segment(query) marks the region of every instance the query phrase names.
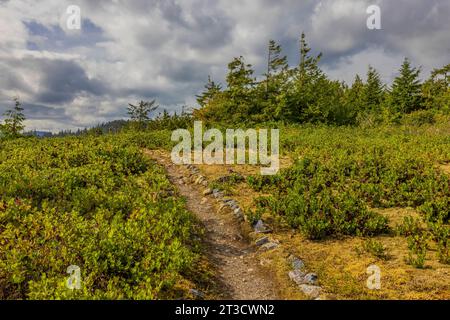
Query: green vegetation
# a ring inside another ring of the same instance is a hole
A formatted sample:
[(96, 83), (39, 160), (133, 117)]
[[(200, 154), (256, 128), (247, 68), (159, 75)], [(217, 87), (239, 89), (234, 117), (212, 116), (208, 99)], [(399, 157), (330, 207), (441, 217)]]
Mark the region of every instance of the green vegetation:
[(6, 111), (4, 115), (5, 117), (4, 124), (0, 124), (0, 138), (4, 137), (5, 138), (15, 138), (19, 137), (22, 132), (24, 128), (23, 123), (25, 119), (22, 106), (18, 98), (14, 98), (14, 107), (11, 109)]
[(159, 106), (155, 104), (157, 102), (154, 100), (150, 101), (140, 101), (138, 105), (129, 104), (128, 108), (128, 113), (131, 119), (131, 122), (135, 129), (141, 130), (145, 127), (145, 123), (150, 120), (149, 115), (152, 112), (156, 110)]
[[(321, 54), (313, 55), (303, 34), (300, 39), (300, 63), (291, 68), (276, 41), (269, 41), (266, 73), (258, 82), (251, 67), (241, 56), (229, 62), (225, 88), (209, 78), (204, 91), (197, 98), (200, 108), (191, 114), (171, 115), (165, 111), (154, 119), (149, 120), (149, 114), (157, 108), (154, 100), (128, 106), (131, 121), (116, 123), (113, 129), (105, 125), (62, 138), (38, 139), (21, 137), (25, 117), (20, 103), (16, 98), (14, 108), (5, 114), (6, 118), (0, 129), (0, 299), (157, 299), (186, 297), (186, 284), (192, 281), (201, 252), (193, 234), (197, 232), (195, 222), (160, 167), (146, 158), (141, 149), (170, 149), (173, 144), (170, 140), (172, 129), (191, 128), (194, 120), (201, 120), (220, 129), (238, 126), (275, 127), (280, 129), (281, 152), (295, 162), (274, 176), (250, 175), (246, 182), (262, 195), (254, 199), (255, 211), (245, 212), (251, 223), (268, 214), (287, 227), (296, 229), (312, 240), (358, 236), (370, 237), (391, 232), (388, 219), (374, 209), (411, 207), (421, 214), (421, 219), (406, 218), (396, 231), (407, 239), (409, 251), (407, 263), (423, 269), (430, 245), (434, 244), (440, 263), (450, 263), (450, 177), (441, 167), (450, 163), (450, 65), (434, 70), (430, 78), (423, 83), (419, 81), (420, 69), (412, 67), (408, 59), (404, 60), (398, 76), (390, 87), (383, 84), (377, 71), (369, 65), (365, 82), (358, 74), (351, 85), (329, 79), (319, 66)], [(82, 290), (66, 289), (66, 268), (74, 264), (81, 268)], [(230, 192), (242, 182), (242, 176), (233, 174), (226, 180), (214, 181), (211, 186)], [(369, 238), (363, 249), (381, 260), (387, 258), (385, 246)]]
[(276, 176), (253, 176), (249, 178), (249, 183), (255, 190), (270, 193), (266, 206), (272, 213), (283, 216), (290, 226), (299, 228), (312, 238), (322, 238), (329, 235), (356, 235), (377, 234), (387, 231), (386, 222), (382, 217), (372, 212), (369, 208), (412, 207), (422, 212), (428, 221), (441, 221), (448, 224), (450, 216), (450, 199), (449, 178), (435, 164), (450, 162), (450, 136), (444, 122), (443, 129), (431, 133), (424, 129), (405, 127), (403, 131), (400, 127), (390, 127), (374, 129), (338, 128), (313, 126), (309, 127), (291, 127), (284, 129), (285, 135), (281, 137), (282, 149), (299, 158), (292, 167), (282, 170)]
[(408, 248), (410, 251), (407, 258), (407, 262), (413, 266), (417, 268), (425, 268), (425, 262), (428, 246), (428, 234), (425, 232), (421, 232), (423, 233), (414, 234), (407, 237)]
[(380, 242), (376, 240), (372, 239), (369, 239), (365, 241), (363, 245), (363, 249), (364, 251), (369, 253), (378, 258), (384, 260), (388, 260), (389, 256), (387, 252), (387, 248)]
[(242, 56), (233, 59), (228, 65), (228, 71), (225, 88), (209, 79), (204, 91), (197, 97), (201, 108), (193, 113), (195, 117), (208, 123), (233, 125), (238, 123), (248, 125), (258, 124), (262, 122), (304, 123), (318, 123), (334, 125), (355, 125), (374, 126), (382, 123), (386, 124), (397, 123), (406, 115), (418, 110), (433, 110), (432, 113), (423, 114), (425, 123), (431, 121), (429, 117), (435, 113), (449, 114), (450, 108), (450, 65), (434, 70), (429, 79), (422, 84), (420, 80), (420, 69), (413, 67), (408, 59), (405, 59), (391, 87), (382, 83), (379, 73), (369, 65), (365, 83), (358, 74), (352, 85), (329, 79), (319, 66), (322, 54), (314, 55), (303, 33), (300, 39), (299, 62), (297, 66), (292, 67), (288, 65), (286, 57), (282, 55), (282, 47), (272, 40), (268, 42), (267, 71), (257, 80), (251, 65), (246, 63)]
[[(174, 190), (161, 168), (144, 157), (140, 148), (127, 135), (119, 136), (91, 137), (37, 140), (33, 139), (21, 139), (1, 143), (0, 154), (0, 299), (57, 299), (61, 298), (94, 299), (154, 299), (182, 297), (185, 293), (180, 286), (187, 281), (198, 259), (198, 244), (191, 239), (196, 229), (192, 215), (184, 209), (184, 202), (175, 196)], [(66, 269), (71, 265), (80, 266), (82, 279), (82, 290), (67, 290), (66, 285)], [(132, 138), (138, 140), (144, 138), (137, 135)], [(145, 140), (150, 142), (151, 134)]]

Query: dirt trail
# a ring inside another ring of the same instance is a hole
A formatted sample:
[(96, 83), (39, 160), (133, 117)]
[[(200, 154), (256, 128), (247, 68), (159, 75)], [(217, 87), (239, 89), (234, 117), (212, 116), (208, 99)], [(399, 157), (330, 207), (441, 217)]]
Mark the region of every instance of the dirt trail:
[(239, 223), (235, 219), (232, 214), (218, 213), (216, 202), (210, 197), (203, 197), (203, 187), (194, 184), (181, 182), (183, 177), (187, 178), (189, 174), (188, 170), (183, 166), (175, 165), (171, 161), (169, 152), (147, 150), (146, 154), (165, 167), (170, 180), (178, 189), (181, 195), (187, 199), (187, 208), (198, 217), (203, 224), (206, 231), (205, 240), (206, 255), (216, 272), (215, 286), (219, 293), (218, 299), (254, 300), (279, 299), (278, 289), (272, 279), (262, 271), (255, 252), (255, 248), (245, 241), (241, 234)]

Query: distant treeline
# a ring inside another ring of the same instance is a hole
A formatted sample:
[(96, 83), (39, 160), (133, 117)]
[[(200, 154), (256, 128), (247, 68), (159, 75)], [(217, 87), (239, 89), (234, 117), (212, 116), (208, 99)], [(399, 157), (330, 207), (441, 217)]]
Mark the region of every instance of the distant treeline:
[(318, 65), (322, 54), (316, 56), (311, 53), (303, 33), (300, 39), (299, 64), (293, 68), (289, 66), (280, 46), (273, 40), (269, 41), (267, 57), (267, 69), (262, 80), (257, 81), (251, 65), (244, 62), (243, 56), (234, 59), (228, 65), (226, 89), (209, 78), (204, 91), (196, 98), (201, 108), (194, 112), (194, 117), (207, 122), (224, 123), (254, 123), (270, 121), (281, 121), (291, 123), (322, 123), (340, 125), (347, 125), (368, 123), (394, 123), (399, 121), (403, 115), (423, 109), (423, 117), (427, 118), (431, 112), (430, 110), (448, 113), (450, 109), (450, 64), (440, 69), (435, 69), (425, 82), (420, 81), (420, 68), (414, 68), (406, 57), (391, 87), (381, 82), (379, 74), (372, 66), (368, 67), (366, 82), (357, 74), (352, 85), (339, 81), (330, 80)]
[(180, 114), (175, 113), (170, 115), (165, 109), (162, 113), (160, 113), (153, 119), (139, 120), (141, 119), (120, 120), (116, 120), (100, 124), (97, 125), (91, 128), (79, 129), (75, 131), (69, 130), (64, 130), (50, 136), (56, 137), (90, 135), (98, 135), (112, 133), (116, 133), (133, 130), (174, 130), (180, 128), (187, 128), (191, 126), (193, 121), (192, 114), (184, 112)]

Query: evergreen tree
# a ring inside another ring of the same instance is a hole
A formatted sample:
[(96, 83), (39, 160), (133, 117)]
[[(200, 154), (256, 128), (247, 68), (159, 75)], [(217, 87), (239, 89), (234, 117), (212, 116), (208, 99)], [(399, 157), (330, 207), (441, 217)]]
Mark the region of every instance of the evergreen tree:
[(310, 55), (310, 49), (306, 41), (306, 37), (303, 32), (300, 39), (300, 61), (298, 67), (292, 70), (292, 83), (288, 92), (287, 102), (289, 111), (286, 116), (292, 121), (298, 122), (311, 121), (320, 121), (323, 117), (321, 107), (326, 107), (325, 105), (319, 106), (324, 101), (318, 102), (322, 92), (328, 96), (329, 82), (327, 78), (318, 65), (322, 55), (321, 53), (316, 56)]
[(229, 117), (235, 121), (247, 121), (252, 113), (258, 113), (255, 102), (253, 98), (253, 92), (252, 90), (256, 80), (253, 77), (252, 65), (244, 63), (242, 55), (238, 58), (234, 58), (233, 61), (228, 64), (228, 69), (229, 71), (226, 77), (227, 86), (227, 90), (225, 91), (228, 102), (226, 108), (226, 113)]
[(202, 107), (206, 106), (208, 103), (210, 101), (219, 93), (221, 92), (221, 85), (217, 84), (213, 81), (212, 81), (210, 76), (208, 76), (208, 81), (204, 88), (206, 89), (201, 93), (202, 94), (196, 96), (198, 104)]
[(254, 83), (254, 79), (252, 78), (253, 72), (251, 64), (245, 64), (242, 55), (238, 58), (234, 58), (233, 61), (228, 64), (228, 69), (229, 71), (226, 77), (227, 87), (227, 91), (229, 95), (232, 99), (236, 98), (240, 99), (241, 98), (245, 99), (251, 87)]
[(282, 51), (281, 46), (277, 44), (274, 40), (269, 40), (268, 50), (267, 71), (265, 75), (266, 77), (266, 93), (268, 98), (270, 94), (278, 89), (279, 85), (277, 82), (277, 77), (280, 73), (285, 72), (288, 68), (287, 57), (282, 55)]
[(317, 66), (323, 54), (321, 53), (314, 57), (309, 54), (311, 50), (306, 41), (306, 36), (303, 32), (300, 39), (300, 61), (297, 74), (297, 77), (301, 83), (307, 81), (311, 78), (317, 78), (323, 75), (322, 70)]
[(408, 59), (405, 58), (400, 70), (400, 75), (395, 78), (393, 84), (389, 97), (389, 103), (394, 112), (407, 113), (420, 109), (422, 104), (421, 97), (421, 86), (419, 78), (420, 70), (412, 67)]
[(422, 89), (422, 106), (427, 109), (434, 109), (443, 110), (449, 113), (450, 109), (450, 64), (449, 64), (439, 69), (434, 69), (431, 74), (430, 78), (423, 84)]
[(281, 46), (272, 40), (268, 43), (267, 68), (262, 81), (255, 83), (251, 65), (244, 63), (243, 57), (235, 58), (228, 65), (228, 73), (226, 77), (227, 88), (223, 90), (209, 78), (204, 92), (196, 98), (202, 108), (193, 111), (193, 117), (209, 123), (233, 123), (269, 121), (308, 122), (319, 122), (343, 125), (358, 123), (365, 125), (374, 125), (381, 122), (394, 123), (400, 118), (401, 112), (410, 112), (422, 106), (428, 108), (437, 108), (450, 111), (450, 65), (434, 71), (431, 78), (421, 87), (418, 79), (420, 70), (411, 67), (409, 62), (406, 58), (398, 75), (394, 82), (390, 93), (382, 82), (379, 73), (370, 65), (368, 69), (366, 83), (357, 74), (351, 88), (341, 82), (330, 80), (319, 66), (321, 54), (313, 55), (303, 32), (300, 39), (300, 62), (295, 68), (289, 69), (286, 57), (282, 53)]
[(344, 94), (342, 100), (342, 105), (344, 110), (348, 117), (348, 122), (353, 123), (355, 120), (357, 115), (360, 111), (364, 110), (364, 84), (360, 76), (356, 75), (352, 85), (350, 88), (346, 87), (344, 89)]
[(267, 70), (265, 74), (265, 81), (263, 81), (257, 89), (258, 103), (263, 111), (261, 113), (256, 119), (257, 121), (279, 120), (285, 105), (284, 93), (286, 84), (288, 79), (288, 66), (287, 57), (282, 54), (281, 46), (277, 44), (274, 40), (270, 40), (268, 45), (267, 64)]
[(348, 95), (349, 103), (354, 107), (356, 111), (360, 110), (363, 106), (364, 85), (363, 81), (359, 75), (356, 75), (353, 83), (351, 87), (348, 91)]
[(14, 100), (15, 104), (12, 109), (5, 112), (4, 115), (6, 118), (3, 125), (1, 125), (0, 129), (4, 136), (14, 138), (19, 137), (21, 133), (25, 127), (23, 123), (25, 120), (25, 116), (23, 112), (24, 110), (17, 96)]
[(150, 118), (149, 119), (149, 114), (157, 109), (159, 106), (155, 104), (157, 102), (154, 100), (150, 101), (140, 101), (138, 105), (129, 104), (128, 109), (128, 113), (133, 123), (137, 125), (138, 128), (142, 129), (144, 126), (145, 122), (147, 122)]
[(369, 66), (367, 74), (367, 81), (364, 87), (363, 93), (362, 93), (364, 105), (364, 110), (367, 111), (376, 112), (380, 110), (382, 102), (383, 102), (385, 93), (385, 87), (382, 83), (379, 73), (371, 66)]

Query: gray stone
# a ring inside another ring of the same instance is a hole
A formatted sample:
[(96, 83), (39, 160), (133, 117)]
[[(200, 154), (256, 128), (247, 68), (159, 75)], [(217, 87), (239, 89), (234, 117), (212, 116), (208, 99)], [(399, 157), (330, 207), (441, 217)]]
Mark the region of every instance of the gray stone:
[(205, 296), (204, 293), (196, 289), (190, 289), (189, 292), (197, 299), (204, 299)]
[(224, 195), (223, 192), (222, 192), (218, 189), (213, 189), (213, 195), (216, 199), (220, 199), (223, 198)]
[(269, 238), (266, 236), (264, 237), (262, 237), (256, 240), (255, 243), (257, 246), (261, 246), (269, 242)]
[(305, 273), (299, 270), (293, 270), (295, 271), (290, 271), (288, 274), (289, 278), (297, 284), (299, 285), (304, 284), (303, 281), (305, 274)]
[(299, 270), (304, 268), (305, 266), (304, 262), (300, 259), (292, 255), (289, 257), (289, 261), (294, 270)]
[(254, 231), (257, 233), (269, 233), (271, 230), (268, 228), (267, 227), (262, 220), (258, 220), (254, 226)]
[(267, 243), (263, 245), (262, 245), (260, 249), (266, 251), (272, 250), (278, 247), (280, 245), (274, 242), (270, 242), (268, 243)]
[(310, 285), (316, 285), (318, 277), (315, 273), (305, 273), (300, 270), (293, 270), (295, 271), (290, 271), (288, 274), (290, 279), (299, 285), (307, 284)]
[(229, 202), (228, 201), (228, 206), (232, 208), (234, 210), (239, 208), (239, 204), (234, 200), (233, 200)]
[(214, 194), (214, 197), (218, 200), (222, 199), (224, 196), (225, 195), (221, 192)]
[(309, 273), (304, 276), (304, 282), (305, 284), (316, 285), (317, 283), (318, 278), (316, 274), (314, 273)]
[(299, 286), (301, 291), (307, 296), (312, 299), (315, 299), (319, 297), (321, 292), (321, 287), (313, 285), (303, 284)]

